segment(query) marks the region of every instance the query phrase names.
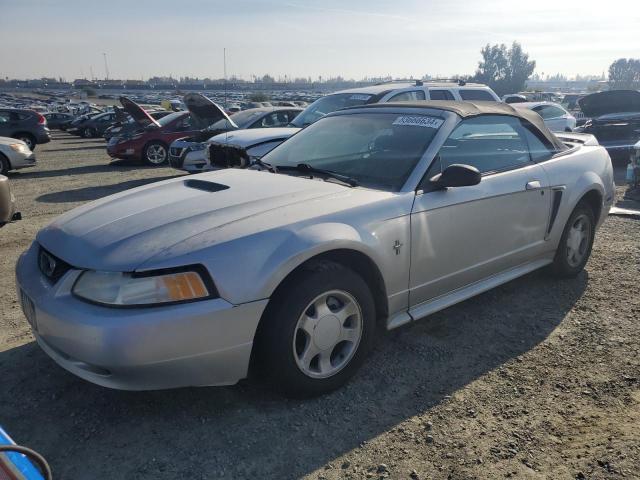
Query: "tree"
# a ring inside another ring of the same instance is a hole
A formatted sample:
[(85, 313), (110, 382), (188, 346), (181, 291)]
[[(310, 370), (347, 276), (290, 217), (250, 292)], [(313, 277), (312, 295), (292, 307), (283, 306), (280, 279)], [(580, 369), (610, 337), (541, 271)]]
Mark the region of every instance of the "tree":
[(611, 89), (640, 89), (640, 59), (629, 59), (621, 58), (612, 63), (609, 68), (609, 84)]
[(518, 42), (514, 42), (508, 50), (506, 44), (486, 45), (481, 51), (483, 60), (479, 62), (478, 68), (471, 80), (489, 85), (499, 96), (524, 90), (527, 80), (535, 70), (536, 61), (529, 61), (529, 55), (523, 51), (522, 47)]
[(249, 100), (252, 102), (266, 102), (270, 100), (270, 98), (267, 94), (260, 92), (254, 92), (249, 96)]

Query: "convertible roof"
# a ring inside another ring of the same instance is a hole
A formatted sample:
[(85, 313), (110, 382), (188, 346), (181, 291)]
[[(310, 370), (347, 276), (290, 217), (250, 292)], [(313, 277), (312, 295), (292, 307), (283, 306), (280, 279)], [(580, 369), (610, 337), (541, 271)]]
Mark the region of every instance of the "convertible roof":
[(443, 110), (454, 113), (463, 118), (469, 118), (484, 115), (504, 115), (516, 117), (523, 119), (535, 126), (546, 139), (558, 150), (564, 150), (567, 148), (548, 128), (544, 123), (543, 119), (534, 111), (524, 108), (515, 108), (510, 104), (498, 102), (439, 101), (433, 100), (427, 101), (399, 102), (380, 103), (348, 108), (346, 109), (371, 108), (429, 108)]

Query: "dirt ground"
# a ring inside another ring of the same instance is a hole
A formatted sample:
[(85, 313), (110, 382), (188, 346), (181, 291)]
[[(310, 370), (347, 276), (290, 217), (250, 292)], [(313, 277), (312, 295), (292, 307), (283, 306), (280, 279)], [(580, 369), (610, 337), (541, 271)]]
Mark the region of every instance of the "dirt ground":
[(13, 270), (18, 254), (26, 248), (38, 230), (62, 212), (96, 198), (178, 174), (171, 169), (109, 164), (102, 140), (84, 140), (56, 132), (54, 141), (37, 149), (39, 167), (10, 175), (24, 220), (0, 229), (0, 424), (20, 443), (40, 451), (50, 462), (56, 479), (355, 479), (366, 478), (421, 479), (597, 479), (640, 478), (640, 220), (610, 217), (600, 229), (587, 270), (576, 279), (559, 282), (538, 271), (414, 324), (381, 336), (371, 357), (351, 383), (333, 394), (307, 401), (286, 400), (253, 382), (227, 388), (195, 388), (153, 392), (121, 392), (94, 386), (62, 370), (35, 345), (15, 296)]

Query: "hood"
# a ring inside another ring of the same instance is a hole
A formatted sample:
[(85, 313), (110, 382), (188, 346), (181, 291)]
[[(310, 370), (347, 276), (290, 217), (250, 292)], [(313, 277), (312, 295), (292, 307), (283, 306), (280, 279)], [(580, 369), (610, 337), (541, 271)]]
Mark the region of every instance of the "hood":
[(26, 145), (26, 143), (20, 140), (13, 138), (0, 136), (0, 144), (3, 145), (19, 144), (27, 146)]
[(280, 128), (261, 128), (241, 130), (232, 132), (219, 134), (208, 139), (206, 143), (217, 143), (233, 145), (243, 148), (248, 148), (257, 144), (277, 140), (283, 140), (288, 138), (301, 130), (300, 128), (286, 127)]
[(635, 90), (613, 90), (609, 91), (596, 93), (581, 98), (578, 102), (583, 113), (589, 117), (598, 117), (607, 114), (629, 112), (640, 112), (640, 92)]
[(206, 242), (199, 243), (199, 247), (208, 247), (243, 236), (276, 227), (274, 217), (280, 222), (291, 223), (344, 209), (349, 202), (369, 202), (373, 196), (390, 195), (384, 192), (354, 189), (333, 183), (285, 175), (249, 170), (228, 169), (194, 176), (180, 177), (129, 190), (85, 205), (65, 213), (38, 234), (36, 239), (44, 248), (75, 267), (108, 271), (133, 271), (155, 256), (198, 235), (206, 233)]
[(120, 97), (120, 101), (125, 111), (131, 115), (136, 123), (141, 127), (146, 127), (150, 125), (155, 125), (156, 127), (160, 127), (160, 125), (139, 105), (130, 99), (126, 97)]
[(195, 119), (198, 124), (204, 128), (224, 119), (232, 129), (237, 129), (238, 127), (220, 107), (202, 94), (196, 93), (188, 93), (183, 98), (184, 103), (188, 110)]

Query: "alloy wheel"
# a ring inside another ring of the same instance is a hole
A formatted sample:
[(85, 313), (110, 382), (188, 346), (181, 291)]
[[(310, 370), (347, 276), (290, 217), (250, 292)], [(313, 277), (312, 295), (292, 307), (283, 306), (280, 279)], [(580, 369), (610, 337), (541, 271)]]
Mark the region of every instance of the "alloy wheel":
[(151, 163), (157, 165), (161, 164), (165, 162), (167, 157), (167, 152), (165, 147), (159, 144), (150, 145), (147, 149), (147, 160)]

